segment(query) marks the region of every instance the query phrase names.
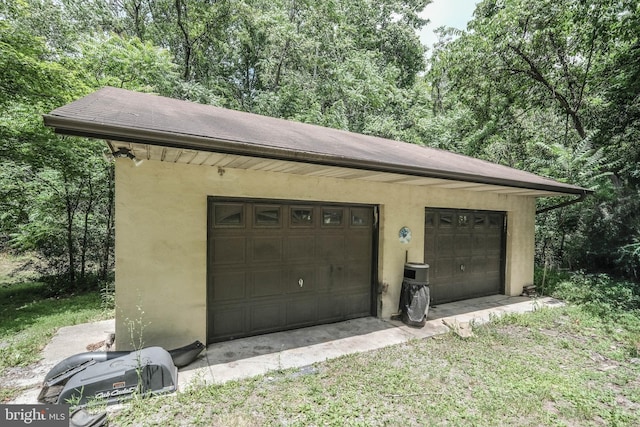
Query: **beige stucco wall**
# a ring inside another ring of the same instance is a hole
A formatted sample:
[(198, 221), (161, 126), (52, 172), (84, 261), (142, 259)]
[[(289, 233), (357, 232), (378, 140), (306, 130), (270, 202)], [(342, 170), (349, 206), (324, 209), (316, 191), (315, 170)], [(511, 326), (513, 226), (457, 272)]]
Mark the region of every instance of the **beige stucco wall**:
[[(380, 282), (389, 286), (379, 300), (378, 316), (386, 318), (397, 311), (405, 258), (413, 262), (423, 262), (425, 207), (493, 210), (506, 211), (508, 218), (507, 245), (506, 294), (515, 295), (533, 280), (534, 232), (535, 202), (533, 198), (501, 195), (485, 192), (476, 192), (296, 175), (226, 168), (223, 175), (218, 173), (218, 168), (153, 161), (146, 161), (137, 167), (128, 159), (118, 159), (116, 166), (116, 344), (118, 349), (126, 349), (139, 344), (138, 333), (143, 326), (142, 341), (144, 346), (161, 345), (169, 348), (184, 345), (196, 339), (206, 343), (206, 274), (207, 196), (220, 196), (374, 204), (380, 206), (380, 222), (378, 276)], [(398, 240), (398, 231), (404, 225), (412, 230), (412, 241), (405, 245)]]

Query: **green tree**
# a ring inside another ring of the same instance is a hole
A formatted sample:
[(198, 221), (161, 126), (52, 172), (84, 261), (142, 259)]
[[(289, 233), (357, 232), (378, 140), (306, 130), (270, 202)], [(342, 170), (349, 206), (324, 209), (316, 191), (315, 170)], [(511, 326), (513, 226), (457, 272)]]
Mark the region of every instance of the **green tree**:
[[(48, 269), (44, 273), (66, 278), (63, 285), (73, 287), (86, 283), (90, 275), (99, 272), (105, 278), (112, 262), (113, 218), (113, 166), (103, 159), (103, 142), (84, 139), (60, 138), (42, 124), (42, 114), (104, 85), (115, 85), (131, 89), (207, 99), (208, 94), (195, 85), (184, 85), (166, 51), (136, 39), (104, 34), (86, 34), (82, 42), (74, 42), (80, 36), (64, 33), (66, 26), (59, 25), (67, 13), (57, 3), (28, 1), (4, 8), (5, 21), (0, 22), (0, 59), (2, 67), (0, 104), (3, 113), (0, 118), (0, 180), (3, 184), (0, 203), (3, 212), (0, 222), (0, 233), (9, 237), (13, 249), (36, 251), (46, 261)], [(40, 11), (57, 8), (50, 24), (62, 33), (46, 39), (37, 34), (47, 34)]]
[[(617, 260), (638, 259), (623, 256), (625, 247), (632, 256), (638, 236), (634, 228), (639, 222), (632, 200), (638, 193), (633, 177), (637, 170), (638, 156), (634, 137), (637, 127), (638, 61), (638, 3), (634, 1), (577, 1), (486, 0), (479, 3), (466, 31), (440, 30), (441, 43), (436, 46), (426, 78), (431, 88), (432, 124), (446, 123), (450, 130), (428, 143), (582, 185), (597, 190), (593, 198), (581, 204), (540, 215), (538, 223), (538, 255), (544, 259), (550, 256), (556, 263), (625, 273), (637, 269), (637, 265), (624, 267)], [(551, 205), (553, 201), (541, 200), (540, 208)]]

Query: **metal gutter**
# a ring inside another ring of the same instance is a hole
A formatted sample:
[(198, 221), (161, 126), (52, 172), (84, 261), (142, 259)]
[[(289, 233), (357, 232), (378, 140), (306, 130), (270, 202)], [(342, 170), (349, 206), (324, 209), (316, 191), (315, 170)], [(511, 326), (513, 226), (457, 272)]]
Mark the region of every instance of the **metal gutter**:
[(547, 212), (553, 210), (568, 206), (578, 203), (584, 200), (589, 193), (584, 192), (581, 194), (575, 199), (563, 202), (558, 204), (538, 210), (535, 211), (536, 215), (539, 214)]
[(247, 156), (286, 161), (293, 161), (326, 166), (339, 166), (363, 170), (401, 174), (422, 177), (447, 179), (466, 182), (505, 186), (517, 188), (548, 191), (560, 195), (578, 194), (583, 198), (586, 190), (576, 186), (568, 185), (559, 186), (525, 182), (487, 176), (406, 166), (378, 161), (362, 160), (340, 156), (334, 156), (318, 153), (297, 151), (259, 144), (228, 140), (157, 130), (141, 129), (128, 126), (121, 126), (68, 118), (46, 113), (43, 117), (46, 125), (54, 128), (56, 133), (61, 134), (134, 143), (149, 144), (161, 146)]

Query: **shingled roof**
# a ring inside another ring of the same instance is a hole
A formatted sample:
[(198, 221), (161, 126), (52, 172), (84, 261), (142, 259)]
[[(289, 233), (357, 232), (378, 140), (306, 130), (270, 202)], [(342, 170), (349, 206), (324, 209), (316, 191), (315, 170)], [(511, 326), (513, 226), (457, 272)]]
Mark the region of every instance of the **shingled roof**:
[(573, 194), (583, 195), (591, 192), (580, 187), (555, 181), (531, 173), (442, 150), (372, 136), (242, 112), (110, 87), (106, 87), (43, 116), (45, 124), (54, 128), (57, 133), (133, 143), (279, 160), (371, 171), (537, 190), (560, 195)]

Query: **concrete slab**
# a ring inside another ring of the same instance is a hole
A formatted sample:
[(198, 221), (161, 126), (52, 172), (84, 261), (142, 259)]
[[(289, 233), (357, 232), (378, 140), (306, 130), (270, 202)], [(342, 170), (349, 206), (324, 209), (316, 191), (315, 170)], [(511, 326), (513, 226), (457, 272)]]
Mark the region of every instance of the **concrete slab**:
[(103, 321), (76, 325), (60, 328), (54, 337), (43, 350), (43, 359), (54, 364), (74, 354), (90, 351), (87, 346), (97, 343), (106, 339), (108, 334), (115, 332), (115, 319), (111, 319)]
[(406, 342), (412, 339), (423, 339), (448, 332), (450, 328), (446, 324), (482, 324), (507, 313), (520, 313), (533, 311), (541, 307), (561, 305), (560, 301), (547, 297), (536, 299), (498, 295), (445, 304), (430, 308), (426, 325), (420, 328), (408, 326), (400, 321), (392, 321), (370, 317), (247, 338), (210, 345), (197, 361), (179, 371), (179, 386), (181, 390), (193, 384), (221, 383), (263, 374), (273, 370), (305, 367), (312, 364), (353, 353), (364, 352)]
[(31, 404), (38, 403), (37, 398), (44, 378), (51, 368), (60, 361), (72, 355), (88, 351), (87, 346), (106, 339), (108, 334), (115, 332), (115, 323), (114, 319), (103, 321), (76, 325), (60, 328), (52, 339), (43, 349), (41, 361), (29, 371), (23, 371), (21, 378), (12, 380), (10, 386), (26, 388), (18, 397), (9, 403), (20, 404)]
[[(507, 313), (520, 313), (533, 311), (541, 307), (551, 307), (563, 304), (559, 301), (548, 297), (536, 299), (498, 295), (439, 305), (429, 309), (428, 318), (424, 327), (410, 327), (399, 321), (386, 320), (370, 317), (223, 342), (210, 345), (195, 362), (179, 371), (179, 389), (183, 390), (191, 386), (229, 381), (265, 374), (270, 371), (293, 368), (305, 368), (312, 364), (354, 353), (365, 352), (417, 339), (422, 339), (449, 332), (445, 323), (452, 325), (463, 323), (480, 324)], [(86, 346), (104, 340), (114, 329), (114, 320), (61, 328), (43, 351), (43, 360), (28, 385), (34, 384), (34, 389), (28, 390), (13, 403), (35, 403), (39, 387), (43, 377), (54, 364), (69, 356), (86, 351)]]

